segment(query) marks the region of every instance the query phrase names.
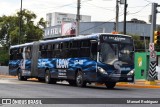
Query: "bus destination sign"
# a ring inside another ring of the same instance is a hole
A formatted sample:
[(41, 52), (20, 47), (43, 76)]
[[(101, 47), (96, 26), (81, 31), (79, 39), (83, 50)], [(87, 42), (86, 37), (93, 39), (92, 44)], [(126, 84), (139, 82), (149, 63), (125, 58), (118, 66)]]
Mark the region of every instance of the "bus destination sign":
[(127, 43), (131, 43), (131, 38), (129, 37), (118, 35), (102, 35), (100, 38), (101, 41), (104, 42), (120, 42)]

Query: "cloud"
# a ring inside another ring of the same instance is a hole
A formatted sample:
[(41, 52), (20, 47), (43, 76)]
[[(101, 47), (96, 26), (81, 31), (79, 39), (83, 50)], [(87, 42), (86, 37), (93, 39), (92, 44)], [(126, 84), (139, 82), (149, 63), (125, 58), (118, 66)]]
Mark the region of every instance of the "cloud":
[(9, 0), (0, 0), (0, 11), (1, 9), (0, 13), (1, 17), (3, 15), (10, 15), (16, 13), (16, 11), (20, 9), (20, 4), (18, 3), (10, 2), (6, 2)]
[[(77, 12), (77, 0), (23, 0), (23, 8), (33, 11), (38, 17), (38, 18), (42, 17), (45, 19), (47, 13), (58, 12), (72, 13), (76, 14)], [(95, 21), (109, 21), (109, 20), (115, 18), (115, 8), (116, 0), (81, 0), (81, 5), (80, 14), (88, 15), (92, 16), (92, 20)], [(11, 15), (16, 13), (20, 8), (20, 1), (22, 0), (0, 0), (0, 6), (1, 12), (0, 10), (0, 15)], [(133, 13), (141, 9), (143, 7), (136, 7), (139, 6), (144, 6), (149, 3), (142, 0), (127, 0), (128, 4), (127, 12), (128, 11), (131, 13)], [(136, 14), (130, 15), (127, 16), (127, 20), (129, 20), (132, 18), (136, 18), (142, 20), (148, 21), (148, 16), (150, 13), (151, 9), (151, 5), (147, 7), (140, 12)], [(120, 5), (120, 14), (123, 14), (124, 5)], [(159, 22), (160, 23), (159, 13), (157, 16), (157, 22)], [(123, 21), (123, 15), (118, 19), (121, 21)], [(156, 2), (160, 4), (159, 0), (153, 0)], [(135, 7), (136, 8), (131, 8), (131, 7)], [(159, 8), (158, 9), (160, 12)]]

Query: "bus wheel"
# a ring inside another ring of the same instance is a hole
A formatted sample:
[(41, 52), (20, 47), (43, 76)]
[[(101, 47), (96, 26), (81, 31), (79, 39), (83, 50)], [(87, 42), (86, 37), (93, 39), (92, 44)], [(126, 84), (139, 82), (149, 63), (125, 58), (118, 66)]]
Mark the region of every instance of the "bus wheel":
[(23, 81), (23, 80), (27, 80), (27, 77), (26, 79), (23, 75), (22, 77), (22, 73), (19, 69), (18, 74), (18, 80)]
[(78, 71), (76, 77), (76, 85), (79, 87), (85, 87), (86, 86), (86, 82), (84, 80), (83, 73), (80, 71)]
[(57, 81), (51, 78), (51, 75), (48, 69), (45, 74), (45, 82), (49, 84), (55, 84), (56, 82)]
[(113, 89), (115, 87), (116, 83), (117, 82), (106, 82), (105, 84), (108, 89)]

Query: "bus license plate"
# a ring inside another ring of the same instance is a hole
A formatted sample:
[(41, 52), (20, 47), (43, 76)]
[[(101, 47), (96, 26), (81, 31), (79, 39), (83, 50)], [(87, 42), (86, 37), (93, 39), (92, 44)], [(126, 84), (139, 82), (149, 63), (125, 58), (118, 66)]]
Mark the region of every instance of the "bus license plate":
[(128, 78), (129, 81), (133, 80), (131, 79), (133, 78)]

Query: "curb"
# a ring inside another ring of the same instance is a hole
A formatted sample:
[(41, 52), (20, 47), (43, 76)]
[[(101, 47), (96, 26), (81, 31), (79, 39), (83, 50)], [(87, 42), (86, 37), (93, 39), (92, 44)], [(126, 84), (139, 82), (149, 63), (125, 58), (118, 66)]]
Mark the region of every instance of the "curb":
[(17, 78), (17, 76), (4, 75), (0, 75), (0, 78)]
[[(0, 79), (3, 78), (14, 78), (18, 79), (18, 76), (14, 76), (6, 75), (0, 75)], [(30, 78), (27, 80), (39, 80), (35, 78), (34, 78)]]
[(121, 84), (117, 83), (116, 86), (120, 87), (124, 87), (135, 88), (160, 88), (160, 86), (158, 85), (149, 85), (141, 84), (143, 85), (133, 84)]

